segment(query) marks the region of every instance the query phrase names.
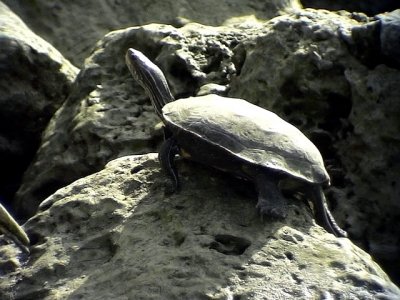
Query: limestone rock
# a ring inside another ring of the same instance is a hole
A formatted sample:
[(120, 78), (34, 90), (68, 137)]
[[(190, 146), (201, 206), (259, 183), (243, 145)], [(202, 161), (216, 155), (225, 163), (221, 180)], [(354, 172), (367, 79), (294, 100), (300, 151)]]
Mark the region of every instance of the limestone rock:
[(361, 12), (365, 13), (370, 16), (389, 11), (399, 8), (399, 2), (396, 0), (382, 0), (378, 1), (372, 0), (360, 0), (356, 1), (338, 0), (301, 0), (301, 4), (308, 8), (325, 9), (333, 11), (342, 10), (353, 12)]
[[(303, 202), (291, 199), (289, 217), (284, 221), (261, 221), (255, 210), (256, 196), (252, 185), (190, 162), (179, 161), (178, 167), (182, 180), (182, 191), (167, 198), (164, 194), (164, 182), (155, 153), (146, 155), (123, 157), (108, 163), (104, 170), (79, 180), (60, 190), (43, 202), (38, 213), (24, 225), (32, 240), (31, 257), (26, 265), (6, 274), (0, 283), (1, 299), (6, 299), (12, 292), (16, 299), (247, 299), (334, 299), (394, 299), (400, 296), (400, 291), (380, 268), (368, 255), (344, 238), (337, 239), (314, 223), (310, 210)], [(17, 284), (9, 278), (18, 278)]]
[(128, 0), (111, 1), (105, 0), (93, 0), (78, 4), (70, 1), (58, 1), (40, 0), (32, 2), (27, 2), (23, 0), (2, 0), (24, 19), (26, 23), (64, 53), (69, 59), (77, 65), (81, 65), (84, 59), (88, 57), (94, 43), (110, 31), (131, 26), (153, 23), (171, 24), (180, 26), (190, 20), (196, 22), (209, 25), (220, 25), (226, 20), (236, 16), (253, 15), (262, 19), (269, 19), (285, 12), (292, 11), (301, 7), (298, 0), (204, 0), (200, 1), (184, 0), (168, 0), (148, 1), (138, 0), (134, 1)]
[[(243, 98), (275, 112), (305, 132), (321, 150), (332, 179), (332, 187), (326, 192), (333, 212), (340, 225), (349, 232), (352, 240), (382, 258), (390, 257), (394, 276), (398, 276), (399, 228), (396, 221), (400, 217), (397, 201), (400, 191), (397, 179), (400, 169), (398, 162), (399, 132), (398, 116), (400, 112), (396, 101), (399, 97), (398, 70), (380, 59), (370, 64), (359, 55), (352, 46), (362, 42), (354, 33), (355, 28), (374, 27), (377, 19), (354, 13), (304, 10), (293, 14), (278, 17), (265, 22), (252, 18), (242, 18), (240, 22), (227, 22), (225, 26), (213, 27), (189, 23), (179, 29), (164, 25), (146, 25), (112, 32), (99, 42), (81, 72), (68, 99), (52, 120), (46, 131), (36, 160), (26, 174), (26, 180), (18, 194), (19, 208), (31, 216), (42, 200), (59, 188), (85, 175), (101, 169), (108, 160), (128, 154), (154, 151), (162, 137), (156, 125), (159, 121), (143, 91), (130, 77), (124, 62), (124, 53), (129, 46), (139, 49), (156, 62), (164, 71), (176, 98), (194, 95), (201, 86), (212, 84), (230, 87), (226, 92), (229, 96)], [(381, 45), (379, 38), (374, 46), (378, 49)]]
[(0, 163), (2, 171), (0, 177), (0, 201), (9, 202), (19, 185), (23, 173), (31, 161), (39, 145), (41, 134), (56, 109), (62, 104), (70, 90), (71, 84), (78, 70), (72, 65), (53, 47), (34, 33), (4, 4), (0, 2), (0, 108)]
[[(386, 264), (398, 281), (400, 241), (400, 231), (396, 221), (400, 218), (399, 200), (400, 194), (400, 185), (397, 178), (400, 173), (399, 147), (400, 149), (399, 124), (400, 71), (384, 64), (382, 60), (376, 64), (364, 64), (364, 60), (354, 53), (348, 42), (357, 44), (358, 39), (354, 39), (354, 28), (367, 27), (376, 20), (345, 13), (335, 14), (324, 11), (304, 10), (295, 17), (291, 16), (282, 16), (271, 20), (272, 29), (259, 36), (254, 44), (243, 49), (241, 56), (247, 57), (240, 69), (240, 75), (231, 82), (229, 96), (243, 98), (267, 108), (284, 117), (287, 121), (300, 127), (320, 149), (332, 181), (332, 186), (327, 197), (333, 205), (333, 212), (337, 220), (349, 233), (352, 239), (375, 254), (380, 261), (392, 261)], [(374, 46), (380, 49), (379, 38)]]
[(371, 19), (371, 22), (355, 26), (351, 30), (351, 38), (346, 37), (346, 34), (342, 34), (351, 51), (362, 63), (370, 68), (376, 67), (377, 65), (382, 64), (395, 68), (400, 69), (400, 51), (398, 46), (400, 38), (400, 9), (392, 12), (379, 15)]
[(400, 78), (400, 71), (379, 64), (374, 70), (363, 69), (346, 70), (345, 75), (351, 87), (353, 106), (349, 119), (350, 123), (354, 126), (351, 133), (337, 143), (338, 153), (346, 169), (346, 176), (350, 183), (347, 189), (342, 189), (347, 192), (339, 198), (343, 204), (342, 208), (349, 211), (357, 212), (350, 217), (354, 236), (361, 238), (368, 236), (368, 250), (373, 256), (386, 264), (399, 280), (399, 262), (400, 241), (399, 228), (395, 225), (400, 216), (400, 183), (399, 179), (400, 169), (399, 151), (400, 147), (400, 121), (398, 117), (400, 113), (400, 90), (399, 86)]
[(391, 62), (400, 70), (400, 46), (399, 48), (400, 40), (400, 8), (390, 13), (384, 14), (377, 16), (378, 20), (380, 20), (380, 41), (382, 54), (385, 58)]

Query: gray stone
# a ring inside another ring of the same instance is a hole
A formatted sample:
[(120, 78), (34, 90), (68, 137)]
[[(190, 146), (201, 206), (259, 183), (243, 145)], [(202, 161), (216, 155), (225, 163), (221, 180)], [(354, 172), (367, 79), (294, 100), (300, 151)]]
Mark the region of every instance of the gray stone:
[(78, 70), (72, 65), (52, 46), (34, 33), (4, 4), (0, 2), (0, 120), (0, 164), (2, 170), (0, 174), (0, 202), (10, 201), (19, 185), (23, 173), (31, 161), (39, 145), (41, 134), (56, 109), (62, 104), (70, 90), (71, 84), (76, 75)]
[(353, 104), (349, 120), (353, 127), (352, 131), (335, 144), (343, 164), (346, 168), (346, 178), (350, 181), (348, 186), (336, 195), (339, 201), (343, 204), (340, 210), (344, 209), (355, 213), (349, 215), (352, 224), (354, 237), (361, 239), (367, 237), (369, 251), (373, 256), (386, 264), (399, 280), (399, 270), (400, 232), (396, 224), (400, 216), (400, 184), (399, 180), (400, 168), (400, 138), (399, 134), (400, 128), (400, 101), (400, 72), (384, 65), (380, 65), (372, 70), (364, 68), (346, 70), (345, 75), (350, 85)]
[(141, 50), (162, 68), (177, 98), (196, 94), (201, 86), (215, 84), (228, 87), (228, 96), (243, 98), (275, 112), (291, 123), (302, 129), (320, 149), (332, 181), (332, 187), (326, 191), (333, 213), (341, 226), (348, 231), (353, 241), (371, 251), (380, 259), (391, 257), (388, 266), (393, 268), (393, 276), (398, 276), (399, 229), (397, 222), (399, 215), (398, 199), (400, 190), (397, 178), (400, 173), (398, 154), (399, 144), (398, 101), (400, 90), (397, 70), (379, 62), (369, 67), (348, 45), (359, 43), (352, 33), (354, 28), (370, 24), (374, 20), (358, 14), (304, 10), (297, 13), (278, 17), (266, 22), (251, 18), (241, 18), (227, 22), (225, 26), (213, 27), (190, 23), (178, 29), (163, 25), (151, 25), (112, 32), (99, 42), (76, 81), (73, 92), (52, 120), (43, 137), (43, 143), (33, 164), (26, 174), (26, 180), (18, 194), (19, 209), (32, 215), (39, 203), (57, 189), (87, 174), (100, 170), (107, 161), (128, 154), (154, 151), (162, 137), (156, 116), (142, 89), (130, 77), (123, 59), (126, 48), (133, 47)]
[(342, 30), (342, 36), (348, 45), (351, 51), (362, 63), (370, 68), (373, 68), (380, 64), (384, 64), (399, 69), (400, 69), (400, 9), (392, 12), (379, 15), (373, 18), (367, 19), (369, 22), (356, 26), (351, 29), (351, 38), (344, 32)]
[(172, 24), (178, 27), (191, 21), (209, 25), (219, 25), (232, 17), (252, 15), (262, 19), (269, 19), (286, 12), (292, 11), (301, 7), (298, 0), (204, 0), (200, 1), (184, 0), (160, 0), (156, 1), (128, 0), (109, 1), (105, 0), (93, 0), (78, 4), (73, 2), (66, 1), (38, 0), (31, 3), (24, 0), (2, 0), (24, 19), (26, 23), (38, 33), (43, 36), (62, 52), (74, 63), (79, 66), (83, 63), (83, 60), (89, 56), (94, 43), (111, 30), (152, 23)]
[(370, 16), (376, 15), (384, 12), (391, 11), (395, 9), (399, 8), (399, 4), (398, 0), (382, 0), (378, 1), (374, 0), (360, 0), (356, 1), (340, 0), (301, 0), (302, 5), (308, 8), (325, 9), (333, 11), (346, 10), (352, 12), (362, 12), (367, 14)]
[(382, 54), (386, 59), (393, 63), (396, 67), (400, 69), (400, 9), (399, 9), (389, 13), (376, 16), (380, 22), (380, 43)]
[(227, 94), (227, 86), (216, 84), (210, 83), (200, 87), (199, 91), (196, 94), (196, 96), (202, 96), (206, 95), (213, 94), (224, 96)]
[[(393, 299), (400, 297), (400, 291), (368, 254), (353, 245), (348, 239), (336, 238), (314, 223), (310, 210), (303, 202), (293, 199), (289, 203), (291, 208), (286, 221), (261, 221), (255, 210), (256, 199), (252, 185), (189, 162), (177, 162), (183, 180), (181, 193), (166, 197), (164, 193), (164, 182), (155, 153), (146, 155), (123, 157), (108, 163), (104, 170), (79, 180), (55, 193), (41, 204), (40, 211), (24, 225), (32, 240), (31, 257), (27, 264), (5, 274), (0, 282), (0, 298), (7, 299), (12, 296), (18, 299), (245, 299)], [(12, 278), (18, 278), (17, 284)]]

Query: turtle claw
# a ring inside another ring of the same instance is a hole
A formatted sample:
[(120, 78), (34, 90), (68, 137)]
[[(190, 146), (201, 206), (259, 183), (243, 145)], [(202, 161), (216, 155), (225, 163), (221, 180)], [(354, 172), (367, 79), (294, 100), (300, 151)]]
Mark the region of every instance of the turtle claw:
[(167, 184), (165, 184), (164, 191), (165, 196), (169, 196), (175, 193), (176, 191), (171, 185)]
[(167, 196), (169, 196), (175, 193), (179, 192), (180, 188), (180, 186), (179, 182), (173, 182), (170, 180), (166, 180), (164, 184), (164, 194)]

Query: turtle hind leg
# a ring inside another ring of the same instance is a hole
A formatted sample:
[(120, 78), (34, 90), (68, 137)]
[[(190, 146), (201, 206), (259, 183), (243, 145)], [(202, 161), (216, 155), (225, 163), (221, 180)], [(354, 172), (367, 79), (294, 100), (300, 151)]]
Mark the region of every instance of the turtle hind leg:
[(286, 200), (281, 193), (278, 187), (278, 181), (268, 174), (261, 173), (256, 175), (255, 181), (256, 187), (258, 194), (258, 201), (256, 207), (260, 214), (263, 219), (264, 216), (278, 219), (282, 219), (286, 218), (287, 214), (287, 204)]
[(312, 197), (314, 201), (314, 206), (316, 218), (317, 222), (329, 232), (333, 234), (338, 237), (347, 237), (347, 232), (341, 229), (337, 224), (327, 205), (326, 199), (322, 189), (320, 185), (312, 185), (311, 189)]
[(166, 194), (171, 194), (179, 190), (180, 186), (180, 183), (177, 171), (175, 166), (174, 159), (175, 156), (178, 152), (178, 147), (176, 141), (173, 137), (170, 137), (165, 139), (161, 146), (158, 156), (161, 166), (161, 167), (170, 181), (171, 184), (166, 187)]

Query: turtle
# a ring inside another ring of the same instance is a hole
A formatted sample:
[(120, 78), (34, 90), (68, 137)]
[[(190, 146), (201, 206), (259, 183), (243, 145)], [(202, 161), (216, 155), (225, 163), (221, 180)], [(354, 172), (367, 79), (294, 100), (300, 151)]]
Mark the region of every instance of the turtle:
[(301, 131), (272, 112), (241, 99), (224, 97), (212, 94), (175, 100), (170, 90), (165, 76), (159, 67), (138, 50), (129, 47), (125, 56), (126, 65), (134, 79), (142, 86), (149, 97), (156, 113), (163, 123), (164, 139), (159, 151), (159, 159), (161, 167), (172, 184), (171, 193), (176, 191), (181, 187), (174, 159), (176, 155), (195, 161), (232, 174), (237, 177), (254, 182), (258, 197), (256, 208), (261, 215), (273, 219), (284, 219), (287, 215), (287, 201), (280, 190), (279, 183), (282, 179), (289, 178), (299, 183), (313, 200), (316, 219), (319, 224), (329, 232), (339, 237), (347, 237), (347, 233), (339, 227), (328, 208), (322, 187), (330, 185), (330, 178), (325, 168), (322, 156), (317, 148)]

